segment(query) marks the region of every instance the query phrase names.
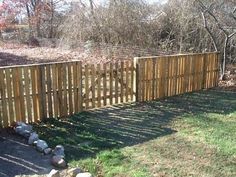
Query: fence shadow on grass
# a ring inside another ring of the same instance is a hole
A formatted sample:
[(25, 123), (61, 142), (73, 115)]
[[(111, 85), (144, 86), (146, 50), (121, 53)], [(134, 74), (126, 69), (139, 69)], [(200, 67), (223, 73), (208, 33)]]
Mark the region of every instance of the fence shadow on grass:
[(226, 93), (214, 91), (199, 91), (201, 92), (191, 93), (157, 101), (120, 105), (81, 113), (71, 117), (70, 119), (63, 120), (49, 119), (46, 122), (36, 126), (37, 131), (40, 132), (41, 138), (47, 140), (51, 146), (61, 144), (65, 145), (67, 160), (70, 161), (93, 156), (98, 152), (105, 149), (118, 148), (135, 145), (147, 141), (163, 136), (169, 135), (177, 131), (170, 128), (170, 123), (177, 118), (181, 118), (182, 115), (187, 114), (219, 113), (224, 114), (228, 114), (236, 110), (235, 98), (236, 94), (234, 93)]

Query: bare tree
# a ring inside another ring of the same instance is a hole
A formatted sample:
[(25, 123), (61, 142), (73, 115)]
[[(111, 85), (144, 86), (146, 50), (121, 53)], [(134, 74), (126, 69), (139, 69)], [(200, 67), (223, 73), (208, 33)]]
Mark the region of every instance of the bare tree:
[[(210, 36), (212, 40), (216, 51), (219, 51), (216, 41), (216, 38), (213, 34), (208, 27), (207, 22), (207, 20), (205, 14), (207, 14), (212, 18), (214, 22), (217, 26), (220, 31), (224, 34), (224, 43), (222, 49), (223, 47), (223, 57), (221, 63), (221, 74), (220, 79), (224, 79), (224, 77), (226, 65), (227, 52), (229, 40), (236, 34), (236, 26), (232, 26), (230, 29), (227, 25), (225, 28), (225, 25), (219, 21), (219, 20), (215, 14), (213, 13), (211, 9), (213, 9), (214, 3), (211, 3), (208, 8), (201, 0), (197, 0), (200, 7), (204, 23), (204, 26), (206, 30)], [(235, 7), (230, 14), (229, 12), (229, 17), (232, 16), (234, 17)]]

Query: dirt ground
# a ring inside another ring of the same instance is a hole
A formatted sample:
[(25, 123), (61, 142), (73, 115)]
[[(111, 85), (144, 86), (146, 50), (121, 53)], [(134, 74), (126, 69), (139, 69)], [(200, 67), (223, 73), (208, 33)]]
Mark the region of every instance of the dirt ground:
[(36, 63), (43, 63), (65, 61), (81, 60), (84, 63), (91, 63), (95, 64), (100, 63), (113, 62), (119, 60), (128, 60), (138, 56), (154, 56), (159, 55), (170, 54), (168, 53), (164, 53), (155, 49), (145, 49), (135, 46), (113, 46), (109, 45), (101, 46), (95, 46), (88, 49), (83, 46), (79, 47), (75, 49), (57, 48), (41, 47), (31, 47), (24, 45), (10, 44), (12, 43), (6, 44), (0, 44), (0, 66), (15, 65), (29, 64)]
[(26, 140), (23, 138), (12, 133), (7, 132), (2, 130), (2, 132), (0, 129), (0, 177), (13, 177), (17, 175), (22, 175), (43, 174), (48, 174), (52, 168), (50, 164), (50, 155), (45, 156), (37, 151), (34, 147), (27, 145)]

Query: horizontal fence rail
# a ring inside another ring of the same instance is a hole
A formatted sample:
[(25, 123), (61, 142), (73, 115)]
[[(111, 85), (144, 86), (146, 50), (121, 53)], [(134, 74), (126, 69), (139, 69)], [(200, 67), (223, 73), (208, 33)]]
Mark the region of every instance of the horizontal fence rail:
[(40, 121), (46, 118), (66, 117), (85, 110), (102, 107), (110, 105), (128, 102), (154, 100), (160, 98), (213, 87), (217, 86), (219, 71), (219, 57), (218, 53), (207, 53), (203, 54), (196, 54), (142, 58), (135, 58), (134, 61), (123, 61), (115, 63), (97, 64), (98, 65), (90, 64), (83, 65), (80, 61), (21, 66), (0, 68), (0, 127), (8, 127), (12, 122), (23, 121), (28, 123)]

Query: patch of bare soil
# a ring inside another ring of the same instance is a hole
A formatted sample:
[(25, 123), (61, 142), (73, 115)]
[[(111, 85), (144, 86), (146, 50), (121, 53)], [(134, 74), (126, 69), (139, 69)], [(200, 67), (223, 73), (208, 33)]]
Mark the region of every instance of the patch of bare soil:
[(0, 130), (0, 176), (3, 177), (13, 177), (17, 175), (22, 175), (43, 174), (48, 174), (52, 168), (50, 164), (50, 156), (46, 156), (38, 152), (31, 146), (27, 144), (25, 139), (12, 133), (7, 132), (4, 130)]
[(82, 43), (75, 49), (56, 48), (48, 47), (32, 47), (25, 45), (15, 43), (11, 42), (0, 42), (0, 66), (15, 65), (38, 63), (56, 62), (65, 61), (70, 61), (79, 60), (85, 63), (91, 63), (95, 64), (100, 63), (113, 62), (119, 60), (129, 60), (139, 56), (154, 56), (159, 55), (172, 54), (171, 53), (160, 51), (155, 48), (144, 48), (136, 46), (108, 45), (110, 44), (95, 44), (87, 45), (86, 43)]
[(148, 51), (148, 50), (135, 47), (111, 46), (110, 45), (104, 46), (97, 46), (89, 48), (82, 46), (72, 50), (59, 48), (37, 47), (33, 48), (26, 46), (22, 45), (22, 46), (15, 44), (7, 44), (9, 45), (3, 44), (5, 45), (0, 46), (0, 66), (14, 65), (18, 65), (38, 63), (58, 62), (63, 61), (72, 61), (79, 60), (85, 63), (94, 63), (92, 64), (111, 62), (119, 60), (124, 60), (133, 59), (133, 57), (138, 56), (157, 55), (162, 53), (155, 51)]
[[(39, 47), (35, 48), (10, 48), (12, 49), (4, 48), (0, 48), (0, 66), (19, 65), (29, 64), (42, 63), (54, 62), (69, 61), (80, 60), (85, 62), (89, 62), (85, 59), (89, 57), (85, 55), (84, 52), (54, 48), (50, 48)], [(98, 58), (94, 61), (98, 62), (102, 60), (102, 58)]]
[(219, 87), (217, 89), (223, 90), (236, 92), (236, 64), (232, 65), (234, 64), (229, 64), (231, 65), (227, 65), (227, 70), (225, 76), (225, 80), (219, 81)]

